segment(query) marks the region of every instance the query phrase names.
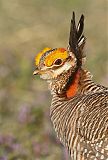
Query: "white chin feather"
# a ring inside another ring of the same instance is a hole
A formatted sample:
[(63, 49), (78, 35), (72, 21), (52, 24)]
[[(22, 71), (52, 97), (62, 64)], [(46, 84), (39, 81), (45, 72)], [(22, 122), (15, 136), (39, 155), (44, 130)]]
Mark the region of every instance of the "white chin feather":
[(40, 75), (40, 78), (45, 79), (51, 79), (51, 76), (47, 73)]
[(59, 68), (54, 71), (54, 78), (61, 74), (62, 73), (67, 71), (74, 65), (70, 62), (65, 62), (65, 64)]
[(52, 70), (50, 71), (52, 72), (47, 72), (39, 76), (43, 79), (48, 79), (48, 80), (56, 78), (56, 77), (64, 72), (68, 71), (73, 65), (74, 67), (74, 63), (70, 62), (65, 62), (63, 66), (59, 67), (58, 69)]

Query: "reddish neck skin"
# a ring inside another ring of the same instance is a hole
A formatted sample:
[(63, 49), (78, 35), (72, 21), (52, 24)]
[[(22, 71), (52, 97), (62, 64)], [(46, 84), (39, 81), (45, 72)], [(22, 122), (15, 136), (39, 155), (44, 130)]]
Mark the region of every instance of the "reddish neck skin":
[(72, 83), (69, 88), (66, 92), (66, 94), (67, 98), (71, 98), (76, 95), (76, 94), (78, 90), (79, 81), (80, 77), (80, 70), (78, 70)]

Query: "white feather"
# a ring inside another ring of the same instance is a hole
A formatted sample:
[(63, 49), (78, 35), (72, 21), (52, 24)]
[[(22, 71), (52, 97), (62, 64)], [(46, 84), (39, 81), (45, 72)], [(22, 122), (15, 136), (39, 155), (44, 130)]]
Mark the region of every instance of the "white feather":
[(68, 70), (72, 67), (72, 61), (71, 63), (69, 62), (65, 62), (65, 64), (59, 68), (53, 71), (54, 75), (53, 73), (53, 78), (57, 77), (59, 75), (64, 72)]

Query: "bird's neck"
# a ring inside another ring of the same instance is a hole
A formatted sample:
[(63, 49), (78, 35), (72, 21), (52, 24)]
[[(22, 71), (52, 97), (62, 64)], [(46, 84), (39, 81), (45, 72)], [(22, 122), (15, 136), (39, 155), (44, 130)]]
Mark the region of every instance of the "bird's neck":
[(60, 97), (64, 97), (62, 96), (69, 98), (70, 98), (76, 95), (78, 91), (80, 78), (81, 73), (81, 69), (77, 69), (73, 72), (71, 69), (67, 71), (67, 72), (60, 75), (55, 79), (52, 81), (50, 81), (50, 86), (51, 92), (52, 94), (56, 94), (60, 96)]
[(50, 82), (50, 87), (52, 95), (56, 94), (56, 95), (60, 97), (71, 98), (78, 94), (82, 94), (86, 93), (85, 94), (92, 91), (93, 92), (95, 92), (95, 90), (99, 90), (102, 89), (103, 91), (103, 87), (96, 84), (92, 81), (92, 77), (90, 73), (90, 72), (87, 71), (83, 69), (77, 69), (74, 73), (70, 71), (68, 71), (68, 73), (62, 75), (52, 82)]
[(76, 95), (78, 91), (80, 78), (81, 74), (81, 70), (79, 68), (75, 73), (73, 78), (70, 77), (69, 80), (66, 85), (66, 90), (65, 94), (67, 98), (70, 98)]

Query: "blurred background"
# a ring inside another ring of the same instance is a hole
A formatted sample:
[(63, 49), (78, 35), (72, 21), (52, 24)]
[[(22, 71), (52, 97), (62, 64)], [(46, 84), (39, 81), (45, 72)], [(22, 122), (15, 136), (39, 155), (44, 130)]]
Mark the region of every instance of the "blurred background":
[(49, 115), (49, 110), (51, 99), (50, 93), (47, 88), (47, 83), (43, 81), (38, 77), (33, 77), (32, 73), (34, 69), (34, 56), (45, 47), (67, 47), (69, 34), (70, 22), (72, 12), (75, 10), (77, 21), (82, 13), (85, 15), (85, 34), (87, 38), (86, 48), (85, 50), (87, 57), (86, 67), (94, 76), (94, 80), (97, 82), (107, 86), (108, 84), (108, 50), (107, 46), (108, 40), (108, 25), (107, 21), (108, 15), (107, 9), (108, 4), (108, 0), (66, 0), (44, 0), (0, 0), (0, 160), (69, 160), (64, 151), (62, 146), (56, 138), (54, 130), (53, 130)]

